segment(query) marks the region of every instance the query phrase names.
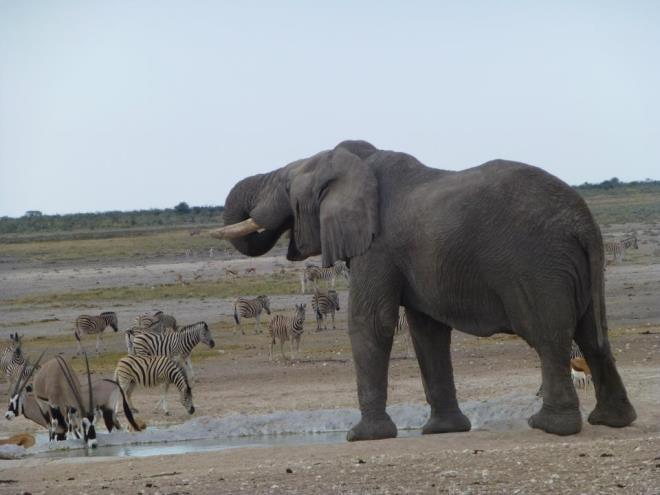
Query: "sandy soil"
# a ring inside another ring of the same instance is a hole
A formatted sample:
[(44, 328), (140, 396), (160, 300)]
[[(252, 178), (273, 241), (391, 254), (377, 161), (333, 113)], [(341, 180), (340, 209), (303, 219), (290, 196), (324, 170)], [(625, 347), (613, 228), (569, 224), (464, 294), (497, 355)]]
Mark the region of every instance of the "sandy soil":
[[(48, 460), (31, 458), (15, 461), (0, 461), (0, 493), (146, 493), (150, 494), (289, 493), (660, 493), (660, 261), (649, 256), (642, 262), (607, 267), (607, 298), (612, 343), (619, 369), (640, 418), (630, 428), (618, 429), (585, 425), (581, 434), (558, 438), (522, 426), (505, 431), (483, 431), (352, 444), (249, 448), (218, 452), (144, 458), (87, 458)], [(212, 324), (218, 346), (212, 357), (195, 362), (197, 381), (194, 388), (196, 415), (211, 416), (336, 408), (357, 408), (354, 372), (346, 330), (345, 309), (346, 292), (341, 293), (342, 308), (334, 331), (314, 333), (314, 323), (308, 319), (301, 357), (296, 363), (269, 362), (266, 335), (253, 335), (251, 322), (244, 337), (217, 323), (226, 320), (232, 309), (228, 300), (167, 302), (167, 310), (185, 322), (204, 318)], [(101, 269), (104, 285), (170, 282), (174, 272), (192, 274), (202, 269), (216, 276), (228, 266), (239, 268), (254, 266), (260, 274), (291, 265), (280, 256), (268, 258), (167, 262), (145, 265), (60, 267), (55, 269), (20, 267), (1, 272), (3, 299), (58, 288), (94, 288)], [(518, 338), (503, 335), (481, 340), (456, 332), (452, 349), (459, 400), (494, 400), (513, 391), (533, 395), (539, 386), (540, 374), (537, 356)], [(396, 341), (390, 372), (389, 404), (424, 403), (424, 395), (415, 359), (406, 359), (402, 342)], [(19, 328), (21, 332), (34, 336), (68, 332), (78, 310), (71, 308), (15, 308), (0, 302), (2, 322), (58, 318), (54, 321)], [(149, 425), (180, 423), (189, 417), (170, 392), (171, 417), (153, 411), (157, 391), (136, 392), (135, 401)], [(162, 305), (162, 300), (117, 308), (120, 320), (129, 321), (140, 309)], [(35, 431), (27, 421), (0, 422), (0, 438), (17, 431)], [(273, 306), (283, 309), (309, 296), (275, 297)], [(583, 412), (588, 413), (595, 404), (592, 391), (579, 393)], [(109, 349), (123, 348), (120, 334), (106, 336)]]

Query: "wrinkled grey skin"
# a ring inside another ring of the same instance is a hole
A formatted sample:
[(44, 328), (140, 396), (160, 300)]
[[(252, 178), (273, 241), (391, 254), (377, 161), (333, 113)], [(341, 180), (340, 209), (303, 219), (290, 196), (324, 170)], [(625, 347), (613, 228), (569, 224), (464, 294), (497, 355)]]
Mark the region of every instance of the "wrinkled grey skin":
[(388, 366), (399, 304), (405, 307), (431, 413), (422, 433), (467, 431), (472, 426), (457, 404), (450, 352), (451, 328), (479, 336), (513, 332), (523, 338), (540, 356), (545, 394), (542, 409), (528, 420), (531, 427), (562, 435), (577, 433), (582, 428), (577, 396), (570, 378), (569, 356), (573, 338), (579, 344), (593, 372), (597, 402), (588, 422), (616, 427), (628, 426), (636, 417), (616, 368), (607, 337), (604, 296), (602, 235), (583, 199), (566, 184), (536, 167), (500, 159), (458, 173), (428, 168), (408, 154), (379, 150), (363, 141), (345, 141), (332, 150), (290, 164), (271, 173), (252, 176), (238, 183), (227, 197), (224, 214), (226, 226), (251, 217), (266, 230), (231, 241), (240, 252), (253, 257), (266, 253), (284, 232), (291, 229), (288, 259), (297, 261), (321, 253), (324, 267), (341, 259), (350, 262), (349, 332), (356, 369), (361, 421), (348, 432), (349, 441), (395, 437), (398, 431), (386, 412)]

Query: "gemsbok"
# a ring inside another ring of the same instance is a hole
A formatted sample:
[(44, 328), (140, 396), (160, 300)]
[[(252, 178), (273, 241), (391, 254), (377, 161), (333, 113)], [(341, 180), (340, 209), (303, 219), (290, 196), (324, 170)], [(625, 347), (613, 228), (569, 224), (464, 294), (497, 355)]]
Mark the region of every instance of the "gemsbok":
[(94, 403), (88, 359), (84, 352), (87, 374), (88, 387), (87, 402), (83, 397), (81, 385), (78, 378), (67, 361), (60, 355), (46, 362), (36, 374), (33, 387), (35, 396), (42, 411), (50, 413), (51, 423), (51, 440), (54, 436), (59, 440), (64, 440), (69, 429), (69, 418), (75, 417), (75, 422), (80, 424), (85, 445), (95, 448), (97, 444), (95, 424)]

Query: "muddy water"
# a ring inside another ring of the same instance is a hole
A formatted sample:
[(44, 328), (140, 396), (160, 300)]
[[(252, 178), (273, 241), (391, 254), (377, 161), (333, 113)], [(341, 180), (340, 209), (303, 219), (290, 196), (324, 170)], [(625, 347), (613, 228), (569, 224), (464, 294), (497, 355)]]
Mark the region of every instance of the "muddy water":
[[(38, 453), (33, 457), (54, 459), (78, 457), (143, 457), (219, 451), (240, 448), (249, 448), (291, 445), (331, 444), (342, 443), (346, 441), (346, 432), (333, 432), (329, 433), (268, 435), (217, 439), (191, 440), (176, 442), (168, 442), (147, 444), (102, 446), (95, 449), (90, 449), (86, 452), (83, 448), (67, 450), (54, 450)], [(420, 436), (420, 430), (399, 430), (398, 437)]]

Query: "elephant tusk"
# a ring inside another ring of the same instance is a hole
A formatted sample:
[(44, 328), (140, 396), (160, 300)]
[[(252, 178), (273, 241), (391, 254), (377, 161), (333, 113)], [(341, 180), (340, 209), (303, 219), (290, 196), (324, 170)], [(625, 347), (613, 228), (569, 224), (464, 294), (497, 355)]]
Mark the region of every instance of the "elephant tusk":
[(221, 228), (208, 231), (208, 234), (219, 239), (233, 239), (242, 237), (256, 231), (263, 231), (264, 229), (257, 224), (252, 218), (250, 218), (238, 223), (229, 225)]

